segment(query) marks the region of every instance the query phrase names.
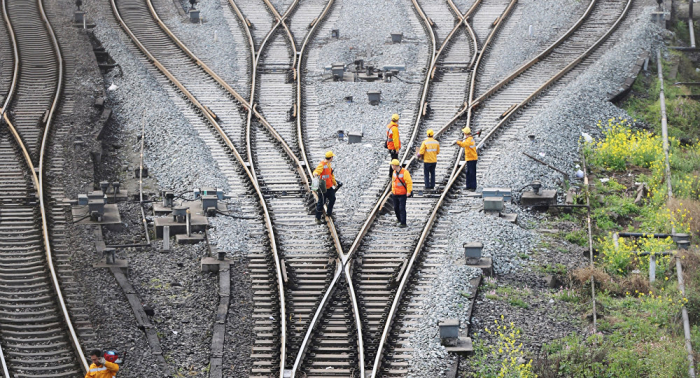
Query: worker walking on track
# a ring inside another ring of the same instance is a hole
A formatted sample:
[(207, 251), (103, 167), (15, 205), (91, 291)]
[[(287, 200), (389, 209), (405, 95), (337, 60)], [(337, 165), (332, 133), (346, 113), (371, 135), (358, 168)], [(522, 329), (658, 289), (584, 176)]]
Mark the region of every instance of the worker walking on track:
[(323, 206), (328, 202), (326, 215), (330, 217), (333, 213), (333, 207), (336, 200), (336, 191), (343, 183), (339, 184), (334, 175), (331, 163), (335, 155), (334, 155), (332, 151), (327, 151), (325, 155), (325, 159), (321, 161), (313, 172), (314, 177), (319, 177), (320, 179), (318, 191), (318, 201), (316, 204), (316, 224), (322, 224), (321, 218), (323, 210)]
[(478, 158), (475, 141), (474, 140), (469, 127), (465, 127), (462, 131), (464, 135), (464, 140), (458, 140), (454, 142), (465, 150), (465, 160), (467, 165), (466, 180), (466, 189), (471, 192), (475, 191), (477, 187), (476, 174), (476, 167)]
[(424, 185), (426, 190), (434, 189), (435, 185), (435, 170), (437, 163), (437, 156), (440, 152), (440, 147), (439, 142), (434, 139), (434, 131), (430, 128), (427, 132), (427, 138), (422, 143), (418, 154), (424, 161)]
[[(393, 114), (391, 118), (391, 122), (387, 125), (385, 146), (389, 151), (392, 160), (398, 159), (398, 154), (401, 146), (398, 127), (398, 122), (399, 118), (400, 118), (398, 114)], [(390, 178), (392, 175), (392, 171), (390, 168), (389, 174)]]
[(413, 196), (412, 189), (412, 180), (410, 174), (405, 168), (401, 167), (400, 163), (398, 159), (394, 159), (391, 161), (392, 177), (392, 195), (393, 205), (397, 219), (397, 222), (401, 228), (407, 227), (406, 220), (406, 199)]
[(90, 357), (92, 362), (86, 375), (85, 374), (85, 378), (113, 378), (119, 370), (119, 365), (113, 362), (106, 361), (102, 351), (97, 349), (90, 352)]

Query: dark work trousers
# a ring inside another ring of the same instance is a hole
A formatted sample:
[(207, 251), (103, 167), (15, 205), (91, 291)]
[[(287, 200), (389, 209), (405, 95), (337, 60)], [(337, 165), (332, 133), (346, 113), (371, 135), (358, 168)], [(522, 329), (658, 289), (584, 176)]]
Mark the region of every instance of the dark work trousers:
[(435, 186), (435, 170), (437, 163), (424, 163), (424, 183), (425, 189), (433, 189)]
[(406, 224), (406, 203), (407, 195), (393, 195), (392, 193), (393, 205), (397, 219), (401, 224)]
[(477, 188), (476, 171), (477, 160), (473, 160), (471, 161), (467, 161), (466, 184), (466, 189), (472, 189), (476, 190)]
[[(398, 161), (398, 151), (394, 152), (394, 150), (388, 150), (390, 151), (391, 159), (397, 159)], [(391, 166), (389, 168), (389, 177), (392, 177), (393, 173), (393, 170)]]
[[(323, 211), (323, 207), (327, 200), (328, 203), (327, 206), (327, 214), (330, 215), (332, 214), (333, 208), (336, 198), (336, 190), (332, 188), (328, 188), (325, 193), (320, 192), (322, 191), (317, 191), (318, 196), (319, 200), (316, 204), (316, 218), (320, 220), (322, 216)], [(321, 180), (321, 185), (325, 184)]]

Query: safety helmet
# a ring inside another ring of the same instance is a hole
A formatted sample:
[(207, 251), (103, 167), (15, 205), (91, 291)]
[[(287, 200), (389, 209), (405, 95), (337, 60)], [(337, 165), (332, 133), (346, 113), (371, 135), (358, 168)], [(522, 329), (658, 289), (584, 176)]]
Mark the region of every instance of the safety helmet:
[(433, 129), (428, 129), (427, 132), (427, 136), (431, 137), (435, 134), (434, 133)]
[(104, 351), (103, 357), (106, 359), (104, 360), (114, 363), (116, 360), (117, 362), (118, 357), (117, 353), (114, 351), (107, 351), (105, 353)]
[(466, 127), (462, 129), (462, 132), (466, 134), (470, 134), (471, 132), (471, 131), (470, 127)]
[(399, 116), (398, 114), (393, 114), (391, 118), (392, 121), (398, 121), (400, 117)]
[(390, 164), (396, 166), (400, 165), (400, 161), (397, 159), (393, 159)]
[(330, 158), (335, 156), (332, 151), (328, 151), (325, 153), (325, 157), (327, 158)]

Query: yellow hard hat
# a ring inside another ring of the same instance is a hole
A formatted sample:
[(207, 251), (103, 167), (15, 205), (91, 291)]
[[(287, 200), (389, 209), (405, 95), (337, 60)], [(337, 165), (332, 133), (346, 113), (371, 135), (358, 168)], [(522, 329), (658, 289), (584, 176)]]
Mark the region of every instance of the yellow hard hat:
[(399, 116), (398, 114), (393, 114), (391, 118), (392, 121), (398, 121), (400, 117)]
[(400, 161), (397, 159), (393, 159), (390, 164), (396, 166), (400, 165)]
[(427, 132), (427, 136), (433, 136), (434, 134), (434, 133), (433, 129), (428, 129)]
[(462, 132), (466, 134), (470, 134), (471, 133), (471, 129), (468, 127), (466, 127), (462, 129)]
[(327, 158), (330, 158), (335, 156), (332, 151), (328, 151), (325, 153), (325, 157)]

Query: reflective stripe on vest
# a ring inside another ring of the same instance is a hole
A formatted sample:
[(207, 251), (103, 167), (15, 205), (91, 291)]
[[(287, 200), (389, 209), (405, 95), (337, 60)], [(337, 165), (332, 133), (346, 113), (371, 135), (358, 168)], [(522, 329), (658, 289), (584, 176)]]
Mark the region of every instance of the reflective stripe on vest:
[(107, 370), (107, 369), (104, 365), (103, 367), (97, 368), (93, 368), (88, 371), (90, 372), (94, 372)]

